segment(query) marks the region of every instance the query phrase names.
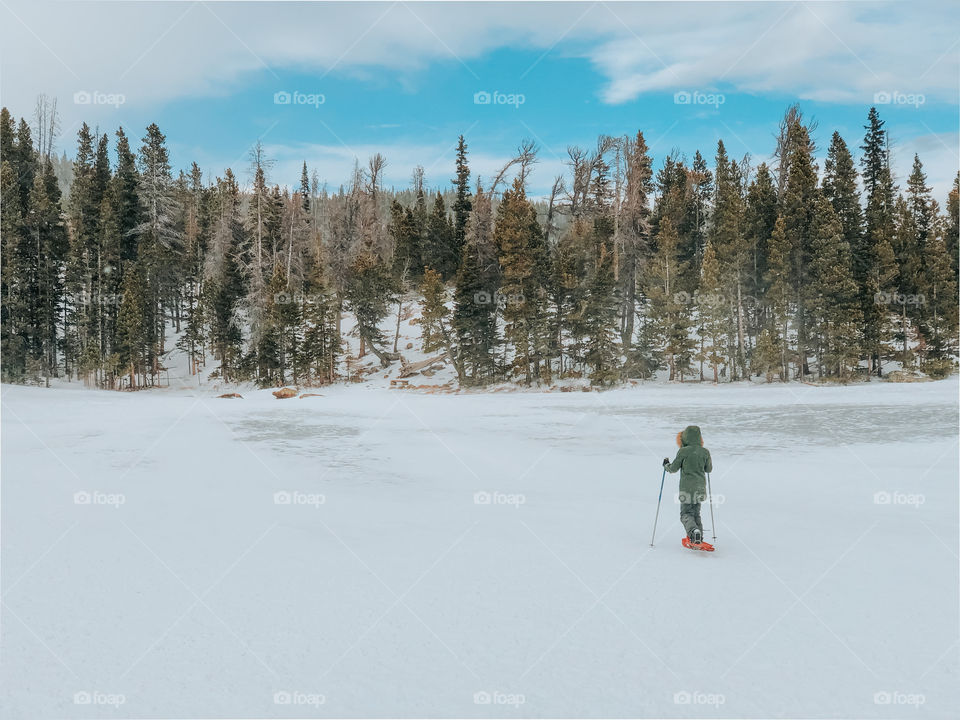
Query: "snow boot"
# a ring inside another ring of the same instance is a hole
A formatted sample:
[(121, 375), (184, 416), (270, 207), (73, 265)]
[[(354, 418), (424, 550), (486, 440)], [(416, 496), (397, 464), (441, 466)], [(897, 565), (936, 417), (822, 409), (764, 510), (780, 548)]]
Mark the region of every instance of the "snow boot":
[(702, 541), (702, 534), (700, 529), (695, 528), (691, 534), (691, 543), (694, 545), (700, 545)]

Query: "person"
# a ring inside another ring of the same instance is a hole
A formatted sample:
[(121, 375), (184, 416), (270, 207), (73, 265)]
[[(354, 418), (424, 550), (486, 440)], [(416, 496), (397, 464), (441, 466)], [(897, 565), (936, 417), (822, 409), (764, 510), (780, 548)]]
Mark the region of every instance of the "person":
[(701, 504), (706, 498), (706, 482), (705, 473), (712, 472), (712, 460), (709, 450), (704, 447), (700, 427), (691, 424), (678, 434), (676, 440), (680, 449), (672, 463), (664, 457), (663, 464), (666, 471), (672, 473), (681, 470), (679, 487), (680, 511), (680, 518), (688, 538), (692, 544), (699, 545), (703, 540), (703, 528), (700, 513)]

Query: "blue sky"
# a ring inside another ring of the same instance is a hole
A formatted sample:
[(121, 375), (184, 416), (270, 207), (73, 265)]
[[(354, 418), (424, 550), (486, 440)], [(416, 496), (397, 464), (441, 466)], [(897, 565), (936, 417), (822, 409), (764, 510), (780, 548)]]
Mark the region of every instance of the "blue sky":
[[(453, 174), (453, 151), (458, 133), (466, 134), (474, 171), (489, 176), (525, 137), (540, 146), (540, 163), (531, 178), (531, 192), (543, 193), (564, 165), (568, 145), (593, 146), (599, 134), (632, 134), (642, 129), (658, 165), (672, 148), (691, 156), (697, 148), (711, 161), (720, 137), (734, 156), (750, 154), (754, 164), (770, 159), (777, 123), (787, 105), (796, 101), (820, 126), (814, 137), (823, 149), (836, 128), (853, 148), (860, 144), (867, 110), (875, 100), (894, 141), (894, 167), (901, 177), (919, 152), (941, 202), (957, 169), (958, 77), (957, 11), (943, 5), (834, 3), (519, 3), (513, 4), (369, 3), (362, 6), (330, 3), (43, 3), (1, 6), (3, 47), (0, 98), (17, 115), (29, 115), (37, 92), (57, 96), (65, 130), (59, 146), (72, 154), (77, 124), (83, 120), (110, 131), (120, 124), (138, 139), (147, 123), (156, 121), (167, 135), (174, 165), (185, 168), (193, 159), (213, 175), (230, 165), (245, 181), (250, 146), (260, 138), (274, 161), (272, 181), (296, 184), (303, 159), (333, 188), (348, 179), (353, 162), (380, 151), (388, 158), (387, 185), (406, 186), (415, 164), (423, 164), (431, 187), (446, 183)], [(487, 92), (504, 103), (476, 104), (475, 94)], [(277, 104), (277, 93), (291, 93), (292, 103)]]

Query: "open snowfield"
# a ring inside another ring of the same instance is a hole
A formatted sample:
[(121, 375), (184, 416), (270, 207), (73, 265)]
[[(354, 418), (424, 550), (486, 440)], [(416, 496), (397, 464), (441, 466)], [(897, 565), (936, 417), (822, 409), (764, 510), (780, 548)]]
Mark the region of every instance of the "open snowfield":
[[(651, 385), (607, 392), (430, 395), (360, 386), (323, 388), (321, 397), (278, 401), (266, 391), (245, 391), (243, 400), (215, 399), (209, 391), (101, 392), (81, 389), (2, 387), (2, 718), (324, 717), (393, 716), (956, 718), (959, 709), (957, 378), (936, 383), (859, 385), (845, 388)], [(680, 547), (676, 475), (668, 475), (655, 548), (649, 547), (664, 455), (675, 455), (674, 434), (688, 423), (701, 424), (715, 463), (716, 554), (696, 553)]]

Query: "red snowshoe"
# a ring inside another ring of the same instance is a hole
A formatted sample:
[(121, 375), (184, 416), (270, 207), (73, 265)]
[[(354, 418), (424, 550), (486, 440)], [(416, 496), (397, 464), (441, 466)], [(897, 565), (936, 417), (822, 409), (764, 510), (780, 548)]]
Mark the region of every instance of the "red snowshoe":
[(694, 550), (709, 552), (713, 552), (715, 550), (714, 546), (709, 543), (703, 541), (699, 543), (693, 543), (688, 537), (684, 537), (681, 542), (684, 547)]

